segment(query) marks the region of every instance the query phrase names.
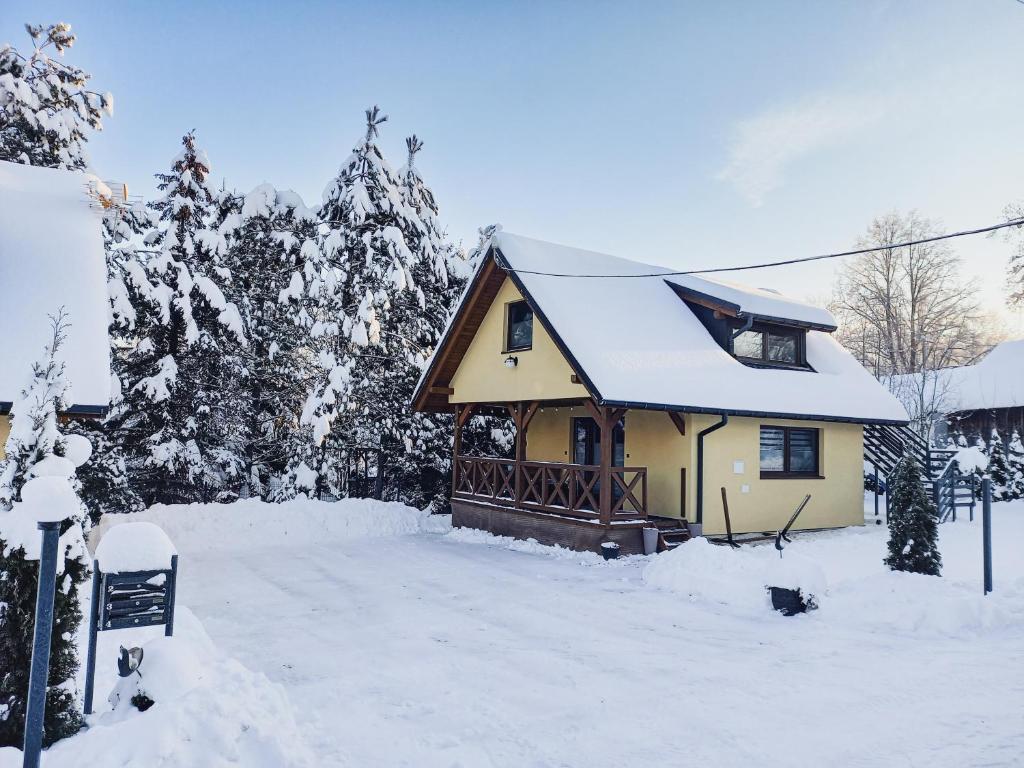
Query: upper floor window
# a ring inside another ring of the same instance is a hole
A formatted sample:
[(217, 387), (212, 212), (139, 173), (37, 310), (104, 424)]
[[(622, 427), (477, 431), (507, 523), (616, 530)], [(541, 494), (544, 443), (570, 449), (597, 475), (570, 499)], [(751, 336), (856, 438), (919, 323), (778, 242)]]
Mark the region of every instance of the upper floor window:
[(807, 367), (804, 347), (805, 331), (777, 326), (755, 324), (751, 329), (743, 332), (733, 340), (733, 354), (744, 361), (757, 364)]
[(508, 304), (506, 308), (506, 326), (505, 351), (508, 352), (528, 350), (532, 348), (533, 324), (533, 313), (526, 301), (517, 301)]

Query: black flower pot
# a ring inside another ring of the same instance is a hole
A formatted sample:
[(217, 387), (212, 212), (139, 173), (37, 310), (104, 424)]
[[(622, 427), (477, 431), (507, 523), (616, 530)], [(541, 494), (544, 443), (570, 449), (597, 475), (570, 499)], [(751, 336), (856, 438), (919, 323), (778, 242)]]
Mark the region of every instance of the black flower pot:
[(601, 544), (601, 553), (605, 560), (617, 559), (620, 551), (620, 547), (617, 543), (611, 542), (606, 542)]
[(805, 602), (799, 589), (795, 589), (775, 587), (768, 587), (770, 594), (773, 608), (781, 613), (785, 616), (792, 616), (806, 611), (808, 606)]

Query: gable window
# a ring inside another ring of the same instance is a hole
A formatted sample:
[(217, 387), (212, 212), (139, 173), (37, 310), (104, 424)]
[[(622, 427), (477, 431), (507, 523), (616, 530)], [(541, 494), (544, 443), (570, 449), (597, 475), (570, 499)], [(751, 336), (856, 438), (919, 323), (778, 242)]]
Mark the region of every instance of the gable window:
[(533, 313), (526, 301), (516, 301), (506, 305), (506, 326), (505, 351), (508, 352), (528, 350), (532, 348), (533, 326)]
[(755, 324), (752, 329), (740, 333), (733, 341), (733, 354), (743, 362), (756, 365), (807, 367), (804, 347), (805, 331), (778, 326)]
[(760, 429), (760, 471), (762, 479), (792, 477), (820, 477), (819, 429), (763, 426)]

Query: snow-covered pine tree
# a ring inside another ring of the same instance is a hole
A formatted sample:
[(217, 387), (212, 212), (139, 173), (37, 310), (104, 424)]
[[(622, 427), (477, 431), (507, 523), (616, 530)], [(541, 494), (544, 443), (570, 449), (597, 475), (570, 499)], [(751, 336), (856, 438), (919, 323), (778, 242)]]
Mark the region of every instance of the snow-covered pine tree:
[(1012, 500), (1024, 498), (1024, 447), (1018, 430), (1014, 429), (1007, 450), (1007, 462), (1010, 479), (1010, 492)]
[[(13, 504), (19, 501), (22, 488), (40, 462), (67, 454), (69, 444), (59, 427), (58, 414), (65, 406), (64, 366), (60, 354), (68, 323), (62, 311), (53, 320), (53, 336), (41, 360), (33, 365), (31, 381), (11, 409), (11, 431), (5, 447), (6, 457), (0, 464), (0, 747), (22, 746), (33, 638), (35, 606), (39, 560), (29, 559), (17, 533), (4, 529)], [(75, 639), (82, 618), (78, 591), (90, 572), (84, 534), (88, 521), (84, 505), (79, 515), (62, 522), (59, 544), (60, 574), (54, 604), (54, 618), (44, 726), (44, 745), (78, 732), (81, 723), (75, 679), (79, 663)]]
[(112, 113), (113, 100), (110, 94), (100, 94), (87, 89), (89, 77), (84, 71), (51, 58), (51, 53), (61, 56), (76, 40), (69, 24), (60, 23), (47, 26), (25, 25), (32, 40), (33, 51), (26, 56), (9, 44), (0, 47), (0, 159), (30, 165), (78, 170), (87, 168), (89, 164), (83, 147), (88, 131), (101, 129), (103, 115)]
[(941, 556), (938, 549), (938, 530), (937, 511), (930, 495), (923, 486), (917, 463), (909, 456), (905, 456), (897, 463), (889, 480), (889, 531), (888, 554), (884, 563), (892, 570), (906, 571), (930, 575), (941, 575)]
[[(303, 408), (316, 375), (315, 348), (320, 342), (312, 336), (314, 324), (325, 319), (319, 304), (319, 292), (324, 266), (319, 241), (317, 216), (294, 192), (277, 190), (265, 183), (241, 199), (238, 213), (224, 220), (232, 229), (226, 263), (234, 277), (229, 295), (235, 296), (248, 331), (246, 362), (249, 378), (245, 459), (251, 491), (267, 498), (271, 478), (282, 477), (296, 460), (317, 462), (310, 454), (313, 428), (300, 422)], [(294, 495), (297, 489), (289, 485), (274, 497)], [(325, 330), (322, 324), (316, 327), (319, 334)]]
[(1002, 439), (997, 430), (993, 429), (990, 437), (988, 455), (988, 464), (985, 470), (985, 476), (991, 479), (992, 499), (998, 501), (1004, 501), (1013, 498), (1012, 491), (1012, 476), (1008, 465), (1006, 451)]
[(451, 415), (414, 413), (411, 408), (411, 400), (415, 386), (427, 362), (439, 343), (450, 314), (466, 283), (467, 271), (465, 258), (448, 239), (438, 221), (438, 208), (434, 194), (424, 181), (415, 163), (416, 155), (423, 147), (423, 142), (414, 135), (406, 139), (407, 163), (399, 170), (398, 178), (404, 203), (416, 213), (415, 228), (408, 236), (408, 246), (413, 255), (411, 269), (414, 290), (403, 292), (394, 300), (400, 341), (408, 363), (395, 366), (392, 380), (397, 400), (397, 431), (405, 448), (404, 454), (389, 458), (388, 464), (398, 499), (416, 506), (443, 504), (450, 486), (452, 419)]
[(146, 243), (159, 249), (145, 264), (126, 262), (126, 286), (136, 295), (133, 345), (124, 360), (122, 443), (132, 453), (128, 468), (145, 503), (206, 501), (231, 498), (242, 484), (245, 461), (245, 368), (242, 354), (247, 342), (238, 306), (226, 299), (224, 286), (232, 277), (222, 264), (226, 249), (226, 238), (210, 226), (215, 218), (215, 200), (205, 181), (210, 169), (204, 152), (196, 148), (193, 133), (183, 136), (184, 150), (174, 159), (170, 172), (157, 175), (162, 196), (150, 205), (161, 225), (147, 234)]
[(324, 450), (338, 450), (346, 462), (367, 460), (384, 470), (376, 474), (372, 495), (383, 495), (384, 473), (394, 470), (394, 462), (407, 452), (399, 415), (408, 408), (403, 399), (410, 368), (416, 360), (404, 335), (403, 314), (399, 307), (406, 291), (419, 299), (411, 270), (416, 257), (407, 245), (426, 229), (413, 208), (405, 202), (397, 176), (385, 160), (375, 140), (386, 117), (376, 106), (366, 111), (366, 133), (325, 190), (319, 216), (328, 229), (323, 252), (340, 279), (335, 295), (337, 318), (341, 326), (337, 349), (324, 359), (329, 365), (349, 371), (343, 378), (329, 371), (327, 375), (346, 379), (347, 392), (341, 398), (352, 405), (343, 425), (338, 423), (337, 392), (313, 397), (315, 418), (335, 421)]

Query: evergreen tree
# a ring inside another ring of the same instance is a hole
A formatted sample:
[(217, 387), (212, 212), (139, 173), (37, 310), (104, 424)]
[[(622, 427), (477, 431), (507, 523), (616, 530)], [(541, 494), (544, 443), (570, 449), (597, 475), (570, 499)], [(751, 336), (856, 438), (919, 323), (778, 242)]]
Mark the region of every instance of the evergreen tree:
[(396, 427), (406, 452), (389, 459), (399, 500), (417, 506), (444, 504), (450, 485), (451, 461), (451, 438), (454, 428), (452, 415), (413, 413), (411, 399), (416, 385), (446, 326), (450, 314), (466, 283), (466, 260), (447, 238), (438, 222), (438, 207), (432, 190), (427, 186), (415, 165), (416, 154), (423, 149), (423, 142), (414, 135), (406, 139), (407, 161), (398, 174), (403, 200), (415, 213), (415, 229), (409, 234), (408, 245), (412, 253), (411, 272), (415, 290), (404, 292), (396, 298), (396, 306), (399, 344), (404, 348), (407, 363), (394, 365), (392, 385), (397, 396)]
[(132, 452), (128, 465), (144, 501), (169, 503), (231, 499), (241, 485), (244, 469), (246, 372), (242, 355), (247, 340), (238, 306), (226, 299), (223, 287), (232, 277), (222, 262), (228, 245), (223, 235), (211, 227), (217, 213), (214, 198), (205, 181), (210, 169), (204, 153), (196, 148), (193, 133), (183, 137), (184, 150), (174, 159), (170, 172), (157, 175), (162, 196), (150, 205), (161, 225), (146, 235), (146, 243), (159, 249), (145, 264), (126, 262), (126, 286), (132, 294), (135, 313), (134, 342), (121, 367), (125, 382), (121, 431), (123, 445)]
[[(368, 456), (379, 469), (371, 495), (383, 495), (384, 473), (395, 469), (394, 465), (408, 448), (400, 414), (408, 409), (403, 397), (410, 368), (416, 364), (410, 341), (404, 335), (408, 314), (405, 293), (410, 293), (420, 303), (420, 296), (411, 270), (416, 257), (408, 246), (426, 229), (414, 209), (404, 199), (397, 176), (385, 160), (375, 141), (381, 124), (388, 119), (375, 107), (366, 111), (367, 131), (325, 190), (319, 216), (329, 231), (324, 243), (324, 254), (337, 271), (339, 282), (333, 299), (340, 328), (336, 348), (323, 358), (330, 368), (323, 392), (314, 397), (314, 417), (333, 424), (323, 449), (337, 449), (347, 465), (356, 457), (363, 462)], [(349, 405), (344, 425), (336, 422), (340, 414), (339, 399)], [(340, 393), (331, 378), (344, 380), (346, 392)]]
[(33, 44), (33, 52), (26, 57), (9, 44), (0, 47), (0, 160), (53, 168), (80, 170), (89, 167), (84, 145), (88, 131), (101, 129), (103, 115), (112, 113), (112, 96), (94, 92), (86, 88), (90, 76), (83, 71), (51, 58), (51, 51), (62, 57), (76, 40), (69, 24), (59, 23), (49, 26), (25, 25)]
[(1014, 499), (1024, 498), (1024, 446), (1018, 431), (1014, 428), (1008, 448), (1007, 458), (1010, 480), (1010, 497)]
[[(59, 357), (67, 326), (63, 313), (54, 318), (54, 334), (42, 360), (33, 366), (32, 380), (11, 409), (11, 431), (5, 447), (6, 457), (0, 464), (0, 747), (21, 746), (23, 740), (34, 627), (39, 560), (27, 558), (25, 547), (5, 524), (17, 511), (12, 509), (20, 499), (21, 489), (32, 476), (35, 467), (45, 460), (65, 455), (69, 445), (58, 425), (58, 413), (65, 408), (64, 366)], [(82, 722), (75, 682), (78, 660), (75, 640), (82, 617), (78, 593), (90, 570), (83, 536), (87, 520), (84, 505), (78, 515), (64, 521), (60, 530), (59, 548), (61, 568), (54, 603), (54, 614), (44, 728), (44, 745), (78, 732)]]
[[(308, 391), (315, 378), (315, 348), (319, 342), (312, 337), (314, 325), (325, 320), (318, 299), (324, 266), (319, 241), (317, 216), (296, 194), (263, 184), (241, 199), (238, 212), (225, 218), (225, 225), (231, 229), (227, 263), (234, 277), (228, 295), (236, 296), (248, 333), (249, 344), (246, 353), (246, 366), (251, 384), (247, 409), (246, 465), (252, 487), (266, 497), (270, 479), (287, 473), (295, 457), (316, 463), (307, 450), (312, 440), (312, 429), (300, 422)], [(286, 497), (296, 492), (292, 484), (283, 492)]]
[(938, 549), (938, 532), (937, 511), (930, 495), (923, 486), (918, 466), (911, 456), (904, 456), (897, 464), (889, 480), (889, 530), (888, 555), (884, 562), (890, 569), (939, 576), (941, 571), (941, 556)]
[(991, 479), (992, 499), (998, 501), (1004, 501), (1013, 498), (1012, 491), (1012, 478), (1003, 441), (997, 430), (993, 429), (991, 435), (988, 454), (988, 464), (985, 470), (985, 476)]

